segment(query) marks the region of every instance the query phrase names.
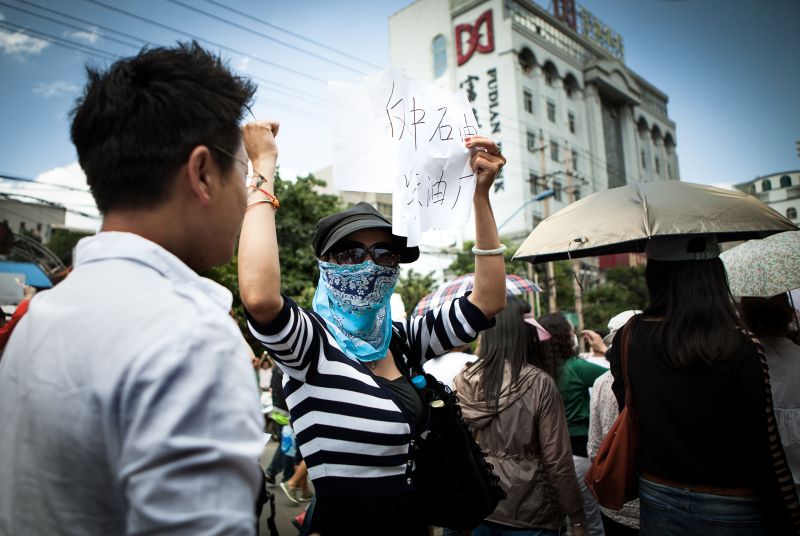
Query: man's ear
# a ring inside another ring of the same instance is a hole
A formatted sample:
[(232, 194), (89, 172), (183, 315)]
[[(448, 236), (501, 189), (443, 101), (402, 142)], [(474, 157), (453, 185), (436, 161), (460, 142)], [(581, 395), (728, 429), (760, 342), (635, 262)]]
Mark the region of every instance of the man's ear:
[(186, 166), (187, 174), (186, 179), (188, 188), (201, 204), (205, 205), (210, 202), (211, 194), (211, 175), (218, 172), (208, 147), (200, 145), (194, 148), (190, 154)]

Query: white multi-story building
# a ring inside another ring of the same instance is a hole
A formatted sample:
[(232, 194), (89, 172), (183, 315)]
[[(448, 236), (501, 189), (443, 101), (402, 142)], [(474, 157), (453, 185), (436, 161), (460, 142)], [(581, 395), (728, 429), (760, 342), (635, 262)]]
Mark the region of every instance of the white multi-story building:
[(0, 195), (0, 222), (6, 225), (13, 233), (22, 233), (27, 232), (38, 237), (44, 244), (50, 239), (53, 228), (64, 227), (66, 216), (66, 208), (46, 203), (33, 203), (19, 200), (7, 195)]
[(751, 194), (767, 204), (796, 224), (800, 224), (800, 219), (797, 214), (800, 210), (800, 170), (795, 170), (776, 173), (759, 177), (752, 180), (733, 186), (739, 190)]
[[(543, 217), (592, 192), (633, 182), (660, 180), (679, 180), (675, 125), (667, 113), (668, 96), (624, 65), (622, 39), (582, 7), (576, 16), (573, 0), (553, 0), (561, 14), (559, 19), (530, 0), (419, 0), (390, 17), (390, 50), (392, 66), (403, 68), (413, 78), (432, 80), (443, 88), (466, 90), (482, 132), (500, 142), (508, 163), (494, 185), (493, 205), (501, 234), (510, 238), (524, 237)], [(551, 188), (554, 194), (545, 201), (536, 201), (536, 196)]]

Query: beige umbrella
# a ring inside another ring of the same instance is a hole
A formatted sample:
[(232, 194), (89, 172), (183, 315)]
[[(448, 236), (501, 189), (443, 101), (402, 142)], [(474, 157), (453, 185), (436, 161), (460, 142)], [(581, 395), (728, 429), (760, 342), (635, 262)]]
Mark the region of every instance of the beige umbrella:
[(743, 192), (726, 190), (710, 186), (674, 181), (662, 181), (628, 185), (595, 193), (568, 206), (544, 220), (532, 231), (513, 257), (537, 263), (562, 259), (630, 252), (643, 252), (648, 239), (655, 236), (716, 234), (719, 241), (745, 240), (798, 229), (792, 222), (754, 197)]

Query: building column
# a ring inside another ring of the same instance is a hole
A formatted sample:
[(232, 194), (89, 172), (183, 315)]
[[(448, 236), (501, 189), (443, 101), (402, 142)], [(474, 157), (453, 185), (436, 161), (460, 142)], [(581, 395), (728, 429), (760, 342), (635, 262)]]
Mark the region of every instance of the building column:
[(584, 107), (583, 118), (586, 124), (585, 129), (588, 151), (591, 157), (587, 159), (586, 175), (594, 191), (608, 189), (608, 176), (605, 164), (606, 156), (603, 130), (602, 107), (599, 94), (595, 85), (590, 83), (585, 86), (583, 97)]
[(638, 165), (639, 155), (637, 149), (636, 137), (638, 136), (638, 129), (635, 128), (635, 124), (633, 110), (631, 105), (624, 105), (620, 107), (620, 121), (624, 163), (625, 169), (625, 183), (628, 184), (633, 180), (641, 183), (642, 177), (637, 175), (634, 170), (638, 170)]

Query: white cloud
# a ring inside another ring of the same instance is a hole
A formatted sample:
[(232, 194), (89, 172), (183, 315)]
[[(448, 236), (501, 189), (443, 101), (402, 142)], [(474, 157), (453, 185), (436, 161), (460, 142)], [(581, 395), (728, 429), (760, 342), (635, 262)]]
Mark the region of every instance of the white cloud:
[(3, 183), (3, 190), (9, 193), (15, 192), (35, 198), (60, 204), (70, 209), (92, 215), (97, 217), (88, 217), (72, 212), (66, 212), (66, 227), (98, 231), (101, 222), (99, 212), (88, 189), (85, 176), (78, 162), (74, 162), (65, 166), (53, 168), (40, 174), (32, 182), (25, 182)]
[(21, 56), (32, 55), (37, 55), (50, 44), (46, 41), (33, 37), (19, 31), (14, 32), (10, 32), (0, 29), (0, 48), (5, 54)]
[(249, 67), (251, 58), (248, 56), (242, 56), (234, 61), (233, 68), (238, 71), (247, 71)]
[(88, 44), (95, 44), (101, 36), (97, 28), (92, 27), (89, 31), (80, 31), (68, 33), (65, 33), (66, 36), (74, 38), (84, 42)]
[(49, 98), (58, 97), (75, 93), (79, 89), (77, 85), (64, 81), (56, 81), (47, 83), (41, 82), (36, 84), (33, 89), (33, 93), (44, 98)]

